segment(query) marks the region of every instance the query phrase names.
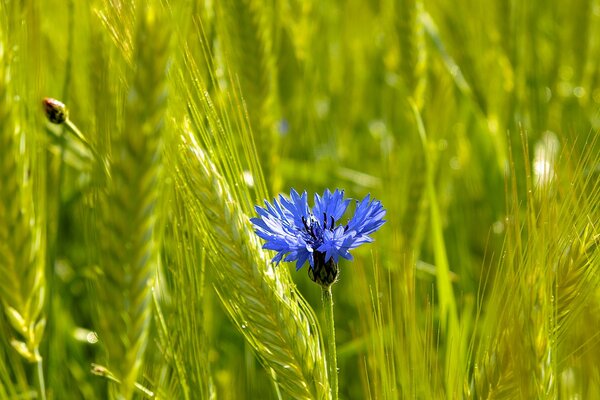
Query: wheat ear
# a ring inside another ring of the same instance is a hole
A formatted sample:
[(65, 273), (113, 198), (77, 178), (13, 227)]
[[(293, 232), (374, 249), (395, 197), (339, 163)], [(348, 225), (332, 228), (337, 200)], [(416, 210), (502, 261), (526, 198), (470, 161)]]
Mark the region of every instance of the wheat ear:
[(274, 10), (266, 2), (254, 0), (224, 0), (217, 3), (217, 10), (219, 17), (217, 27), (225, 41), (224, 58), (227, 64), (237, 76), (248, 114), (249, 121), (258, 144), (259, 157), (262, 161), (263, 170), (268, 182), (272, 182), (272, 189), (276, 190), (280, 180), (279, 174), (274, 172), (279, 158), (279, 138), (275, 130), (278, 102), (277, 72), (275, 56), (273, 52), (273, 39), (274, 35), (272, 31)]
[(99, 237), (103, 239), (100, 244), (100, 264), (104, 275), (98, 284), (100, 337), (105, 346), (108, 357), (107, 364), (120, 383), (114, 386), (118, 398), (128, 399), (132, 397), (148, 340), (152, 306), (151, 290), (158, 260), (158, 249), (154, 236), (160, 171), (161, 137), (166, 100), (166, 76), (169, 36), (168, 31), (156, 11), (148, 6), (140, 6), (137, 23), (135, 63), (131, 72), (133, 77), (125, 106), (125, 121), (121, 131), (111, 138), (111, 149), (110, 178), (99, 196)]
[(296, 399), (322, 399), (330, 396), (323, 350), (314, 315), (309, 310), (290, 282), (270, 264), (251, 228), (248, 219), (233, 198), (228, 185), (190, 133), (184, 133), (178, 146), (167, 154), (176, 155), (174, 162), (176, 169), (174, 178), (189, 205), (189, 212), (199, 230), (208, 233), (206, 239), (211, 269), (217, 280), (216, 289), (222, 302), (230, 316), (267, 368), (272, 369), (277, 375), (277, 382), (283, 390)]
[[(185, 204), (176, 191), (170, 190), (169, 203), (170, 217), (166, 224), (163, 243), (162, 260), (165, 267), (166, 284), (161, 287), (164, 301), (160, 302), (155, 294), (156, 317), (161, 351), (169, 365), (172, 395), (185, 400), (197, 398), (209, 399), (215, 397), (215, 390), (210, 370), (208, 341), (204, 329), (204, 304), (205, 252), (195, 231)], [(162, 313), (163, 303), (170, 313)]]
[[(0, 295), (7, 318), (19, 337), (12, 340), (11, 344), (23, 357), (32, 362), (38, 362), (40, 358), (38, 348), (45, 326), (42, 310), (44, 303), (45, 280), (44, 269), (45, 245), (40, 224), (40, 215), (34, 204), (33, 183), (35, 162), (32, 158), (30, 135), (16, 119), (15, 111), (17, 104), (12, 101), (8, 83), (10, 75), (8, 60), (10, 55), (2, 54), (0, 68), (0, 194), (0, 273)], [(27, 148), (22, 147), (23, 142)]]
[[(28, 35), (21, 31), (12, 37), (13, 45), (7, 46), (8, 40), (4, 25), (0, 29), (0, 274), (0, 301), (12, 330), (10, 344), (25, 360), (37, 364), (38, 389), (40, 398), (45, 399), (45, 383), (39, 346), (43, 336), (46, 322), (43, 309), (45, 301), (45, 264), (46, 259), (45, 218), (43, 160), (35, 149), (36, 145), (31, 113), (25, 113), (23, 107), (25, 101), (16, 99), (31, 99), (31, 88), (28, 83), (20, 85), (25, 77), (17, 75), (25, 69), (24, 76), (35, 69), (27, 70), (28, 51), (32, 47), (26, 39)], [(0, 7), (0, 12), (21, 11), (19, 4), (12, 10), (10, 5), (4, 5), (8, 8)]]
[(395, 3), (395, 28), (399, 43), (400, 59), (400, 74), (402, 78), (410, 96), (421, 110), (425, 101), (424, 96), (427, 82), (426, 75), (426, 64), (427, 56), (424, 37), (424, 31), (419, 14), (422, 12), (422, 3), (418, 0), (401, 0)]

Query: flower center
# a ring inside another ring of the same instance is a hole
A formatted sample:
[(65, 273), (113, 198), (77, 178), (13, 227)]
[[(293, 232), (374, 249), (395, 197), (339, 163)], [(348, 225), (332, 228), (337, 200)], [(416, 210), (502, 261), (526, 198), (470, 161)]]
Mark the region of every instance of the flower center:
[[(328, 218), (326, 213), (323, 213), (323, 220), (322, 227), (312, 213), (308, 218), (304, 216), (301, 217), (306, 233), (313, 239), (317, 241), (322, 240), (322, 234), (323, 230), (328, 229), (333, 232), (335, 221), (333, 215)], [(327, 225), (329, 220), (329, 226)]]

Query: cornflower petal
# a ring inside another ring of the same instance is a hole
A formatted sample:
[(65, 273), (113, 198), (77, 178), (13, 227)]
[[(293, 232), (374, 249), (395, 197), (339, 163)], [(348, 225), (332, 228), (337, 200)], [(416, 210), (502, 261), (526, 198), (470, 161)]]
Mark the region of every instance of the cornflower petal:
[(357, 203), (357, 207), (354, 215), (348, 223), (348, 230), (352, 230), (356, 232), (358, 236), (363, 236), (371, 234), (380, 228), (386, 221), (383, 219), (387, 211), (383, 207), (380, 201), (374, 200), (370, 201), (370, 195), (368, 195), (359, 203)]
[(355, 234), (353, 231), (348, 233), (344, 233), (344, 227), (340, 226), (333, 231), (328, 230), (324, 232), (324, 240), (322, 245), (316, 250), (325, 253), (325, 259), (328, 260), (333, 258), (335, 262), (338, 262), (340, 256), (341, 257), (351, 260), (353, 258), (348, 251), (351, 247)]
[(328, 188), (326, 189), (322, 197), (315, 193), (314, 200), (313, 214), (317, 220), (325, 215), (329, 218), (333, 218), (333, 224), (329, 221), (325, 221), (329, 228), (331, 229), (342, 216), (345, 212), (350, 202), (349, 199), (344, 200), (344, 191), (342, 190), (336, 189), (332, 195)]
[(290, 200), (287, 199), (282, 195), (279, 196), (280, 203), (287, 218), (293, 220), (295, 225), (298, 229), (302, 229), (304, 227), (303, 225), (302, 218), (308, 218), (310, 214), (309, 207), (308, 209), (307, 194), (305, 190), (300, 196), (293, 188), (290, 193)]

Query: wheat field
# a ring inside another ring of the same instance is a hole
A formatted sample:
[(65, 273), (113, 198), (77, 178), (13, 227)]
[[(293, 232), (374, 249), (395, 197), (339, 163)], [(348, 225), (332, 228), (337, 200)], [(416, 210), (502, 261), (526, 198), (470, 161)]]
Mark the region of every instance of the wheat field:
[[(432, 0), (38, 0), (0, 0), (0, 399), (563, 399), (600, 399), (600, 1)], [(384, 206), (386, 223), (373, 235), (374, 242), (353, 250), (354, 261), (342, 259), (329, 302), (304, 265), (270, 262), (276, 253), (265, 249), (250, 220), (265, 203), (293, 189), (309, 195), (339, 188), (354, 202), (369, 194)]]

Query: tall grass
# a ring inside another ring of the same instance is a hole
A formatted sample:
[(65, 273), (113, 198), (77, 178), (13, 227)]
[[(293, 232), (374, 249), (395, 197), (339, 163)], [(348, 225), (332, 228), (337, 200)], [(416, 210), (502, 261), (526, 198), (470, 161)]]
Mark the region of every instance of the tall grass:
[[(334, 288), (340, 398), (596, 398), (600, 396), (600, 318), (600, 195), (599, 174), (600, 38), (598, 4), (591, 0), (535, 2), (421, 0), (321, 2), (312, 0), (128, 1), (111, 0), (22, 2), (9, 0), (0, 3), (0, 399), (267, 398), (331, 398), (331, 376), (321, 332), (325, 316), (318, 286), (292, 266), (271, 264), (249, 222), (256, 205), (292, 188), (313, 192), (342, 187), (354, 199), (370, 193), (386, 206), (388, 223), (375, 236), (375, 243), (356, 251), (355, 261), (340, 263), (340, 279)], [(62, 100), (70, 112), (68, 125), (44, 121), (43, 97)]]

